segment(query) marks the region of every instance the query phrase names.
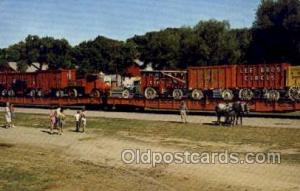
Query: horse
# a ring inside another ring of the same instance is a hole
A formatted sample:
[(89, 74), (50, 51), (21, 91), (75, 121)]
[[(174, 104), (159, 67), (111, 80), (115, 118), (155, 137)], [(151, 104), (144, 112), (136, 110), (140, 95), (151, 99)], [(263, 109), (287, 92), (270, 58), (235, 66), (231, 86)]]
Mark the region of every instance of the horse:
[(221, 125), (221, 117), (223, 116), (225, 117), (225, 121), (223, 121), (227, 124), (230, 124), (231, 126), (236, 125), (238, 125), (238, 121), (240, 120), (240, 124), (242, 125), (243, 116), (247, 113), (249, 112), (249, 108), (247, 104), (247, 103), (236, 101), (237, 102), (229, 103), (219, 103), (215, 108), (215, 109), (217, 116), (217, 124)]
[(224, 116), (225, 118), (224, 122), (227, 123), (229, 123), (230, 117), (229, 119), (229, 114), (232, 109), (232, 104), (226, 103), (228, 104), (224, 103), (220, 103), (215, 107), (215, 111), (217, 116), (217, 124), (220, 125), (221, 125), (221, 117)]
[(243, 120), (243, 116), (248, 113), (249, 113), (250, 110), (248, 104), (244, 102), (237, 101), (232, 104), (232, 112), (229, 113), (229, 115), (231, 119), (232, 125), (238, 125), (238, 121), (240, 120), (240, 124), (242, 127)]

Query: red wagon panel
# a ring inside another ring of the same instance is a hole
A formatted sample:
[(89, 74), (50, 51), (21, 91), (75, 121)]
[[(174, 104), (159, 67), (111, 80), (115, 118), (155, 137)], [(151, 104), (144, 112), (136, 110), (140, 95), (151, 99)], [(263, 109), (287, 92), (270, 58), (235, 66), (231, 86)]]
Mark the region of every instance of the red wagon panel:
[(37, 83), (36, 87), (44, 90), (57, 89), (63, 89), (67, 87), (68, 87), (69, 83), (76, 80), (76, 71), (74, 70), (59, 70), (55, 71), (44, 71), (37, 73), (37, 78), (36, 76)]
[(258, 65), (241, 65), (237, 66), (237, 87), (242, 88), (261, 88), (276, 89), (280, 89), (285, 87), (286, 73), (287, 67), (288, 69), (289, 64), (260, 64)]
[(236, 86), (236, 65), (229, 65), (225, 66), (216, 66), (196, 67), (192, 67), (188, 68), (188, 80), (189, 84), (188, 85), (189, 89), (213, 89), (222, 88), (220, 89), (227, 88), (235, 88)]

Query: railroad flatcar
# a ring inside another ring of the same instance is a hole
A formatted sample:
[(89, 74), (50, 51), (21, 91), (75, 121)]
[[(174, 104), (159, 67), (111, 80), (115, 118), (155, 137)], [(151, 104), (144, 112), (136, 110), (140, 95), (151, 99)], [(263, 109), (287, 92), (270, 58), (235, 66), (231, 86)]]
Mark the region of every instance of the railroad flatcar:
[(41, 97), (62, 97), (66, 96), (73, 97), (84, 96), (99, 97), (105, 92), (109, 91), (109, 86), (105, 84), (103, 80), (98, 77), (98, 75), (88, 75), (84, 78), (80, 79), (77, 79), (76, 70), (70, 69), (68, 70), (50, 70), (34, 72), (27, 73), (19, 72), (0, 72), (0, 86), (1, 96), (7, 96), (11, 97), (18, 96)]
[(146, 99), (153, 99), (157, 97), (171, 97), (174, 99), (181, 99), (185, 97), (188, 97), (194, 100), (202, 100), (205, 98), (210, 99), (237, 100), (249, 101), (256, 100), (277, 101), (281, 100), (300, 101), (300, 66), (291, 66), (285, 62), (280, 64), (267, 64), (245, 65), (234, 65), (190, 67), (185, 71), (142, 71), (142, 90)]
[(141, 80), (141, 89), (146, 99), (153, 99), (157, 97), (171, 97), (175, 99), (181, 99), (186, 92), (185, 92), (187, 84), (187, 71), (181, 71), (161, 70), (157, 70), (153, 71), (143, 71), (141, 75), (142, 75)]

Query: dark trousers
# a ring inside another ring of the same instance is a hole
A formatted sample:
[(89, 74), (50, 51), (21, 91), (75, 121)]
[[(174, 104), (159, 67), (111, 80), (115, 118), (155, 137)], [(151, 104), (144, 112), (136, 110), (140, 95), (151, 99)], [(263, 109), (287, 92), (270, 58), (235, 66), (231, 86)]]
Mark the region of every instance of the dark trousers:
[(80, 126), (80, 121), (76, 121), (76, 132), (79, 132)]

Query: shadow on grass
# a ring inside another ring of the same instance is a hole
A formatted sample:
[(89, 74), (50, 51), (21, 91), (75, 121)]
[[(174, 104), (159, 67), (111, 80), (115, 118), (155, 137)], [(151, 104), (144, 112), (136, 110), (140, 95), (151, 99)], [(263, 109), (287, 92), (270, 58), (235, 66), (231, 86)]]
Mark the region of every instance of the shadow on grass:
[(41, 132), (46, 133), (50, 135), (58, 135), (59, 134), (58, 130), (54, 129), (57, 131), (53, 131), (51, 134), (50, 130), (41, 130)]

